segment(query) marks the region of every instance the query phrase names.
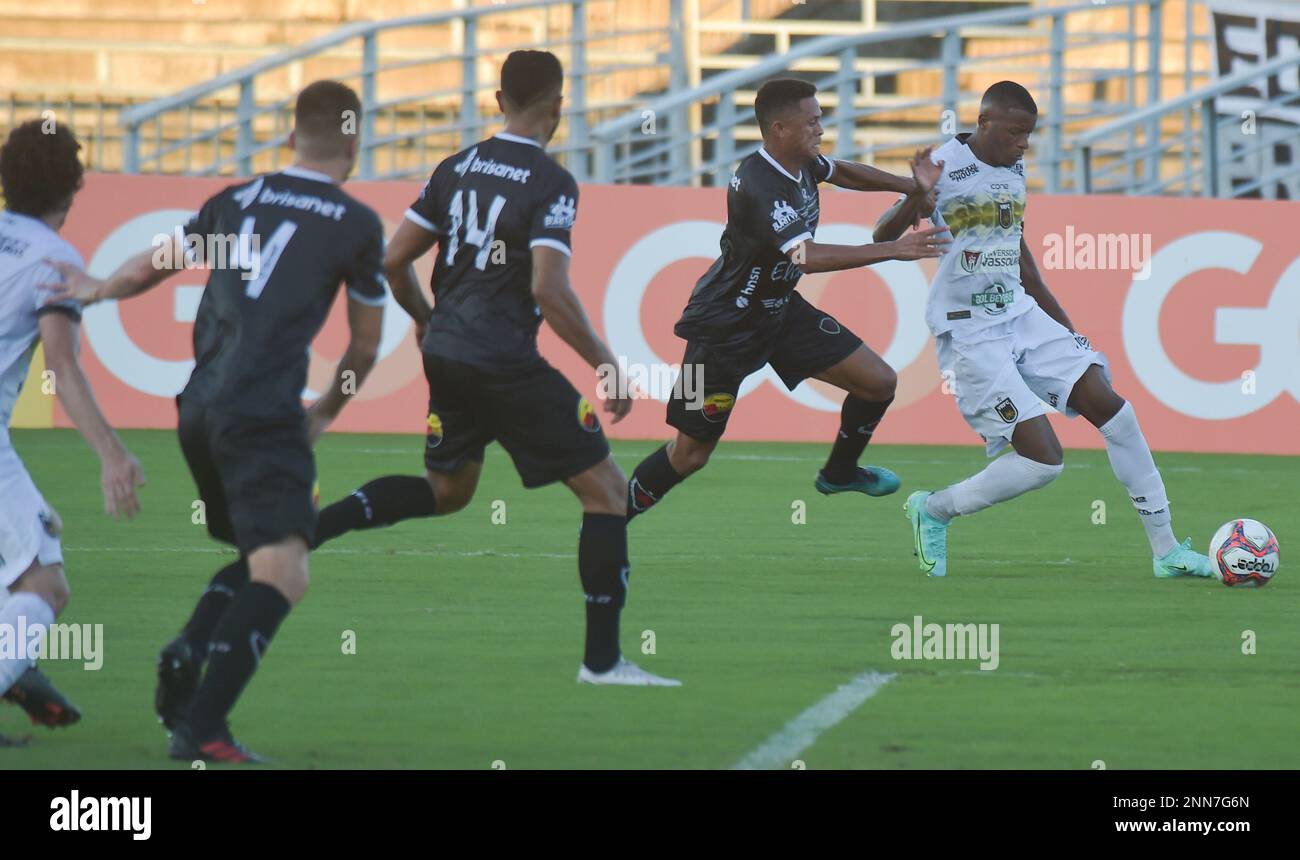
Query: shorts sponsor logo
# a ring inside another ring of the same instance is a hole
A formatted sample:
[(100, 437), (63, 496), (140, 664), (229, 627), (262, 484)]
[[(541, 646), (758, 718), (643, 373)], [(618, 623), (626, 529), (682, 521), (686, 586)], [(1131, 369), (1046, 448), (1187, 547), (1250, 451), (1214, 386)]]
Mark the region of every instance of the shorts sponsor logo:
[(791, 207), (789, 203), (783, 200), (776, 200), (771, 214), (773, 230), (779, 232), (792, 223), (798, 218), (798, 213)]
[(831, 317), (827, 316), (822, 318), (819, 325), (821, 331), (829, 335), (836, 335), (841, 333), (842, 329), (838, 322)]
[(996, 404), (995, 409), (999, 417), (1007, 423), (1014, 423), (1018, 416), (1018, 409), (1010, 398), (1004, 398)]
[(1008, 305), (1014, 301), (1015, 295), (1013, 291), (1009, 291), (1001, 284), (994, 284), (979, 293), (972, 294), (972, 304), (983, 309), (989, 316), (996, 316), (1005, 313)]
[(436, 447), (440, 444), (444, 436), (443, 424), (440, 418), (436, 413), (430, 412), (427, 417), (426, 436), (426, 445), (431, 448)]
[(706, 420), (717, 423), (724, 420), (734, 406), (735, 396), (729, 393), (716, 393), (705, 397), (703, 407), (701, 411)]
[(948, 172), (948, 179), (955, 182), (959, 182), (978, 174), (979, 168), (977, 164), (972, 163), (966, 167)]
[(577, 411), (577, 419), (580, 426), (585, 430), (589, 432), (596, 432), (600, 430), (600, 424), (595, 409), (585, 397), (580, 397), (578, 402)]

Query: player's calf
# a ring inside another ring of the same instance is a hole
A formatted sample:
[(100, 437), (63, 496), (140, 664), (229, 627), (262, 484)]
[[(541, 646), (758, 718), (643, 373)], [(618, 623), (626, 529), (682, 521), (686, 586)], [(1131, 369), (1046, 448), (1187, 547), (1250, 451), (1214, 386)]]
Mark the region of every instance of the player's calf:
[(658, 503), (666, 493), (690, 476), (706, 466), (719, 440), (698, 440), (679, 432), (676, 438), (663, 446), (645, 459), (638, 465), (626, 486), (626, 512), (629, 520)]
[(0, 657), (0, 697), (22, 708), (34, 723), (51, 727), (71, 725), (81, 717), (79, 710), (58, 691), (43, 674), (35, 668), (35, 655), (26, 651), (28, 644), (37, 645), (48, 636), (49, 627), (66, 606), (69, 598), (69, 589), (62, 565), (33, 563), (8, 588), (10, 595), (0, 606), (0, 631), (8, 631), (9, 638), (18, 642), (19, 630), (24, 631), (23, 650)]
[(461, 473), (449, 474), (431, 472), (425, 477), (397, 475), (382, 477), (369, 482), (338, 501), (320, 510), (312, 549), (349, 531), (390, 526), (407, 519), (452, 513), (463, 508), (472, 497), (477, 480), (477, 463), (472, 482), (463, 481)]

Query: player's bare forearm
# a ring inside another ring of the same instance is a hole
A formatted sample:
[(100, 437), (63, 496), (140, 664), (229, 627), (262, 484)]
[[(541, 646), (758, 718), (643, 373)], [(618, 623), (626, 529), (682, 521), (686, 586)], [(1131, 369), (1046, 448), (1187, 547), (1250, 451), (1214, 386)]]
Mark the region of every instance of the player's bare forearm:
[(832, 184), (849, 190), (864, 191), (890, 191), (907, 195), (917, 188), (916, 180), (912, 177), (898, 176), (868, 165), (849, 161), (835, 160), (833, 173), (828, 181)]
[(336, 418), (346, 404), (360, 389), (376, 362), (382, 333), (383, 306), (376, 307), (349, 300), (348, 309), (351, 336), (348, 347), (337, 366), (333, 383), (321, 398), (312, 405), (312, 412), (315, 417), (330, 421)]
[(902, 236), (908, 228), (918, 223), (925, 197), (919, 194), (910, 194), (907, 198), (897, 203), (886, 212), (877, 223), (873, 233), (874, 239), (878, 242), (893, 241)]
[(1048, 315), (1071, 331), (1075, 331), (1069, 316), (1049, 289), (1042, 278), (1032, 254), (1023, 238), (1021, 244), (1020, 268), (1021, 281), (1027, 295), (1033, 298), (1036, 302)]
[(617, 364), (609, 349), (595, 332), (576, 294), (567, 285), (562, 288), (555, 287), (535, 292), (535, 298), (545, 320), (561, 339), (572, 348), (594, 369), (604, 365)]
[(52, 371), (55, 393), (72, 422), (102, 461), (123, 454), (126, 450), (98, 406), (89, 382), (75, 355), (79, 326), (67, 317), (56, 313), (44, 314), (39, 323), (44, 348), (46, 368)]
[(385, 274), (394, 298), (419, 327), (424, 327), (432, 311), (431, 304), (420, 289), (413, 264), (407, 264), (391, 270), (386, 270)]
[(794, 260), (805, 273), (811, 273), (846, 270), (869, 265), (892, 259), (893, 242), (881, 242), (854, 246), (818, 243), (811, 241), (807, 241), (791, 255)]

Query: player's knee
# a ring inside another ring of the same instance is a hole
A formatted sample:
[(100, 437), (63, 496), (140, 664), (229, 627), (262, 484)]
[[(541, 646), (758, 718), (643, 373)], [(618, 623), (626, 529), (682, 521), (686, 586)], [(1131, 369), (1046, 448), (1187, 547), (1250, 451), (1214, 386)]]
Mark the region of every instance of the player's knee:
[(475, 491), (475, 484), (465, 480), (461, 480), (459, 475), (438, 473), (430, 471), (426, 476), (434, 495), (437, 515), (451, 514), (464, 509), (472, 499)]
[(883, 365), (866, 387), (864, 393), (868, 396), (863, 397), (870, 402), (879, 402), (892, 400), (895, 396), (897, 385), (897, 373), (887, 365)]
[(669, 452), (670, 462), (674, 469), (684, 477), (703, 469), (707, 464), (716, 446), (716, 442), (710, 443), (699, 442), (685, 437), (685, 443), (680, 436), (674, 443)]
[(56, 616), (62, 613), (70, 600), (70, 589), (61, 565), (34, 565), (11, 587), (14, 592), (23, 591), (36, 595), (49, 605)]

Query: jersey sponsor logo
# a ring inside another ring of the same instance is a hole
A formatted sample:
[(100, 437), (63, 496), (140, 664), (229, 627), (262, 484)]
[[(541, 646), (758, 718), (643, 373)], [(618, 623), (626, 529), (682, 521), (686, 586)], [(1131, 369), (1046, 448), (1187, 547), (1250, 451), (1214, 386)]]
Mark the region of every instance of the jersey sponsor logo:
[(1022, 162), (1018, 162), (1010, 168), (1013, 172), (1022, 177), (1024, 176), (1024, 167)]
[(730, 181), (730, 186), (733, 191), (739, 191), (740, 185), (740, 179), (738, 174), (733, 174)]
[(1005, 422), (1009, 424), (1014, 423), (1018, 416), (1018, 409), (1009, 397), (1001, 399), (995, 406), (995, 410), (1000, 418)]
[(0, 254), (19, 257), (23, 256), (30, 246), (30, 242), (14, 237), (0, 234)]
[(774, 313), (781, 310), (790, 301), (790, 294), (775, 298), (766, 298), (761, 300), (761, 303), (764, 308)]
[(577, 418), (579, 426), (584, 430), (588, 432), (598, 432), (600, 429), (600, 424), (594, 408), (585, 397), (580, 397), (578, 402), (577, 411)]
[(256, 201), (262, 189), (264, 182), (264, 177), (259, 177), (247, 187), (233, 195), (233, 199), (238, 203), (241, 209), (246, 209)]
[(1019, 266), (1020, 258), (1020, 252), (1018, 247), (1009, 247), (984, 250), (974, 249), (963, 250), (960, 264), (963, 271), (972, 274), (982, 271), (1005, 269)]
[(773, 230), (779, 232), (797, 220), (798, 214), (789, 203), (783, 200), (776, 200), (771, 214)]
[(1013, 291), (1007, 290), (1003, 284), (993, 284), (981, 292), (972, 294), (972, 304), (983, 309), (988, 315), (996, 316), (1005, 313), (1008, 305), (1014, 301), (1015, 295)]
[(761, 266), (756, 266), (751, 269), (746, 285), (741, 291), (735, 302), (737, 307), (743, 309), (749, 306), (749, 297), (752, 296), (757, 287), (761, 274)]
[(522, 168), (492, 159), (477, 158), (477, 147), (473, 147), (463, 160), (454, 166), (453, 171), (463, 178), (470, 173), (476, 173), (526, 184), (531, 174), (531, 169)]
[(967, 310), (960, 311), (951, 311), (946, 314), (946, 319), (951, 321), (960, 320), (966, 320), (971, 318), (971, 311)]
[(426, 447), (435, 448), (443, 441), (444, 435), (443, 425), (440, 417), (437, 413), (429, 412), (426, 423)]
[(574, 224), (576, 217), (576, 198), (571, 198), (565, 195), (560, 195), (558, 199), (553, 203), (548, 213), (544, 218), (544, 224), (545, 228), (562, 229), (570, 229)]
[(1056, 393), (1048, 393), (1048, 401), (1050, 405), (1054, 408), (1058, 408), (1059, 399), (1059, 395)]
[(278, 191), (269, 187), (262, 187), (256, 201), (260, 205), (278, 206), (303, 211), (309, 211), (314, 214), (340, 222), (346, 214), (347, 206), (341, 203), (325, 200), (312, 194), (300, 194), (286, 190)]
[(973, 163), (965, 167), (948, 172), (948, 179), (955, 182), (959, 182), (976, 175), (979, 173), (979, 166)]
[(724, 421), (732, 409), (735, 403), (735, 396), (729, 393), (716, 393), (705, 397), (701, 413), (706, 420), (715, 423)]

